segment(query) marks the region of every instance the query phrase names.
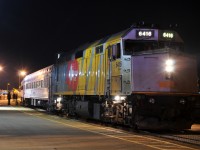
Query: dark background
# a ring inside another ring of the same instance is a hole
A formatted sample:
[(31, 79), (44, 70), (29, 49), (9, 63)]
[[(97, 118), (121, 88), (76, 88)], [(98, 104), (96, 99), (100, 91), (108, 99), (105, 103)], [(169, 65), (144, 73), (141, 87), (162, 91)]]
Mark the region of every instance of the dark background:
[(178, 26), (175, 30), (179, 32), (185, 42), (186, 52), (196, 55), (199, 61), (200, 55), (200, 31), (199, 10), (197, 2), (187, 1), (170, 1), (170, 0), (158, 2), (159, 1), (147, 1), (143, 0), (137, 1), (133, 0), (111, 1), (105, 1), (101, 0), (97, 1), (82, 0), (67, 0), (65, 1), (57, 0), (0, 0), (0, 65), (4, 66), (4, 71), (0, 73), (0, 88), (5, 89), (8, 82), (11, 84), (8, 88), (18, 87), (18, 82), (19, 78), (17, 70), (24, 69), (30, 73), (54, 63), (56, 54), (59, 51), (71, 52), (72, 48), (77, 48), (78, 46), (87, 42), (97, 40), (107, 35), (115, 33), (130, 27), (133, 23), (143, 21), (149, 23), (159, 24), (162, 27), (169, 28), (170, 23), (173, 25), (178, 24)]

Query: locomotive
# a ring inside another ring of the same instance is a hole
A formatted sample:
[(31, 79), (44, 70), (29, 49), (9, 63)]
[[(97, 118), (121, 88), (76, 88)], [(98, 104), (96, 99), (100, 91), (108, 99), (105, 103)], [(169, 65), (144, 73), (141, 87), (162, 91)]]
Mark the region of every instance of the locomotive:
[(184, 52), (184, 43), (177, 31), (137, 26), (132, 26), (133, 27), (90, 43), (87, 43), (73, 50), (73, 54), (65, 53), (60, 53), (57, 58), (56, 63), (26, 76), (22, 81), (23, 93), (22, 98), (26, 106), (41, 106), (46, 107), (48, 111), (55, 111), (64, 113), (70, 116), (77, 116), (106, 122), (125, 125), (139, 129), (149, 129), (153, 130), (168, 129), (190, 129), (195, 117), (195, 108), (199, 103), (198, 89), (197, 82), (198, 78), (197, 73), (197, 63), (195, 57)]

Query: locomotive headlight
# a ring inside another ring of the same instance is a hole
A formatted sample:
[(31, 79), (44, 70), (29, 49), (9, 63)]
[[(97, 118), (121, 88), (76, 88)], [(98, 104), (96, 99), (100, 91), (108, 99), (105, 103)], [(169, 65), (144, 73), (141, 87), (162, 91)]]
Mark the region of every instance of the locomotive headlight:
[(119, 101), (120, 100), (120, 96), (118, 95), (114, 97), (114, 100)]
[(185, 99), (180, 99), (179, 103), (184, 105), (186, 103)]
[(165, 70), (168, 72), (173, 72), (174, 71), (174, 67), (172, 66), (166, 66)]
[(175, 63), (174, 60), (170, 59), (168, 59), (167, 61), (166, 59), (165, 66), (165, 71), (169, 73), (174, 71), (174, 67)]
[(125, 96), (120, 96), (122, 97), (119, 99), (124, 100), (127, 98)]
[(57, 103), (58, 101), (60, 104), (61, 100), (61, 97), (58, 97), (57, 99)]
[(120, 96), (118, 95), (114, 97), (114, 100), (117, 101), (121, 101), (126, 99), (126, 97), (124, 96)]
[(171, 66), (174, 65), (174, 61), (172, 59), (168, 59), (167, 61), (166, 59), (166, 64), (167, 66)]
[(150, 98), (149, 100), (149, 104), (150, 103), (154, 104), (155, 103), (155, 99), (154, 98)]

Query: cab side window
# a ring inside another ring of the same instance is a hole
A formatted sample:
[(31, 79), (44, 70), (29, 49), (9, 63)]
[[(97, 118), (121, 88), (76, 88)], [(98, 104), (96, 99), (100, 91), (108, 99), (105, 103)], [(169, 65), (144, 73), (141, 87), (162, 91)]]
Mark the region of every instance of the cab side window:
[(99, 46), (97, 46), (95, 50), (96, 50), (96, 54), (104, 53), (103, 52), (103, 45)]
[(121, 57), (121, 52), (120, 43), (116, 43), (118, 44), (114, 44), (109, 47), (109, 51), (108, 52), (109, 58), (113, 59), (113, 60), (117, 59)]

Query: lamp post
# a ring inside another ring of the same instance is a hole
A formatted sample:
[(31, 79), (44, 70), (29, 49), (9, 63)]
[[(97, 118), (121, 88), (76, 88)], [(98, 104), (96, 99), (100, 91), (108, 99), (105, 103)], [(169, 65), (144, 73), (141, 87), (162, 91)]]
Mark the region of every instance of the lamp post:
[(19, 70), (19, 90), (20, 88), (20, 84), (21, 86), (20, 80), (21, 75), (22, 77), (26, 75), (26, 71), (25, 70), (21, 70), (20, 72)]
[(3, 68), (0, 64), (0, 73), (3, 69)]
[(7, 83), (7, 92), (9, 89), (10, 83)]

